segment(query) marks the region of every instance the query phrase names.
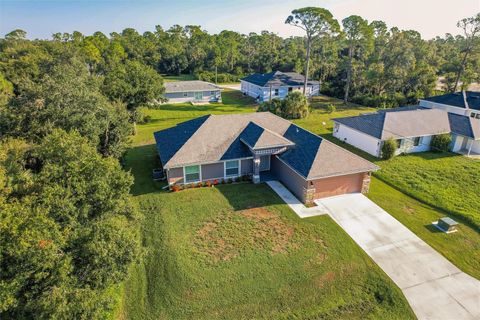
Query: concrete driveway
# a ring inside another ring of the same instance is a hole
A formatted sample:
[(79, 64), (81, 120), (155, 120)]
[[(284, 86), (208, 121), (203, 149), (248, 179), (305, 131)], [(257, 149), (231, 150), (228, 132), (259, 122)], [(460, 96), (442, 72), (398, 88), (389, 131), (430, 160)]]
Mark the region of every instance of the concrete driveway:
[(384, 271), (402, 290), (416, 315), (420, 319), (456, 319), (480, 319), (480, 281), (462, 272), (398, 221), (362, 194), (349, 194), (314, 201), (327, 209), (332, 217), (353, 239)]

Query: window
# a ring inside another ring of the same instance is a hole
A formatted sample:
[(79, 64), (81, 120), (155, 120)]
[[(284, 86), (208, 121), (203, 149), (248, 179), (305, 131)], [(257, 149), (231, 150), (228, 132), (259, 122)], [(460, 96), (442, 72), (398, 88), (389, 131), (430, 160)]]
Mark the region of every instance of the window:
[(292, 92), (293, 91), (293, 87), (289, 87), (288, 90), (288, 92)]
[(415, 137), (413, 140), (413, 144), (414, 146), (418, 146), (420, 145), (421, 137)]
[(339, 125), (340, 124), (336, 123), (334, 125), (334, 132), (337, 133), (339, 129)]
[(188, 97), (188, 92), (184, 92), (183, 95), (184, 97)]
[(211, 91), (210, 93), (211, 95), (215, 95), (215, 91)]
[(475, 117), (476, 119), (480, 119), (480, 113), (477, 113)]
[(397, 149), (399, 149), (401, 147), (403, 139), (402, 141), (402, 139), (398, 139), (397, 141), (396, 139)]
[(277, 96), (279, 95), (279, 89), (275, 89), (274, 93), (275, 91), (274, 95)]
[(192, 166), (188, 166), (184, 168), (185, 172), (185, 182), (187, 183), (200, 181), (200, 166), (196, 165)]
[(226, 161), (225, 164), (225, 175), (228, 176), (238, 176), (239, 174), (239, 161), (237, 160), (233, 160), (235, 161)]

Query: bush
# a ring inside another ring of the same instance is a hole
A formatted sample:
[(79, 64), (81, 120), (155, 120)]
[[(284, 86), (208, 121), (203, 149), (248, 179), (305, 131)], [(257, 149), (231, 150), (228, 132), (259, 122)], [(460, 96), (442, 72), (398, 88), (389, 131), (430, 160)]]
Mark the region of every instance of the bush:
[(257, 110), (258, 112), (264, 111), (268, 111), (287, 119), (298, 119), (305, 118), (309, 113), (309, 105), (306, 97), (299, 91), (289, 93), (283, 101), (278, 99), (273, 99), (269, 101), (262, 103)]
[(267, 111), (277, 115), (282, 116), (283, 104), (282, 100), (276, 98), (269, 101), (267, 101), (263, 103), (258, 107), (257, 111), (262, 112), (263, 112)]
[(433, 136), (431, 143), (431, 148), (433, 151), (444, 152), (448, 152), (450, 148), (450, 145), (452, 141), (451, 135), (449, 134), (440, 134), (442, 135), (437, 135)]
[(135, 121), (139, 124), (145, 124), (151, 122), (152, 119), (150, 115), (148, 115), (148, 108), (144, 107), (139, 107), (141, 108), (138, 108), (135, 114)]
[(219, 182), (216, 178), (213, 182), (214, 187), (215, 186), (219, 184)]
[(211, 187), (212, 185), (212, 183), (209, 179), (205, 184), (206, 187)]
[(331, 104), (330, 104), (326, 106), (326, 109), (329, 114), (330, 114), (336, 111), (336, 109), (335, 105)]
[(173, 185), (171, 188), (171, 189), (173, 192), (177, 192), (181, 190), (179, 185)]
[(387, 160), (392, 158), (395, 154), (395, 152), (397, 148), (397, 143), (394, 139), (390, 138), (384, 142), (381, 149), (381, 153), (382, 159)]
[[(195, 74), (195, 77), (199, 80), (215, 83), (215, 72), (205, 71), (200, 71)], [(239, 81), (240, 77), (240, 76), (224, 73), (218, 73), (217, 76), (217, 82), (220, 83), (235, 82)]]

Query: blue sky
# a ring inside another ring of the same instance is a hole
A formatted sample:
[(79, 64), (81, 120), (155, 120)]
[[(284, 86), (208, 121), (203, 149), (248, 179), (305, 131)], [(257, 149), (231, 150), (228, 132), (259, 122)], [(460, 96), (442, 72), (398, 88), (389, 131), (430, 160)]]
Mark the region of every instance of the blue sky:
[(98, 1), (78, 0), (59, 0), (55, 1), (39, 0), (20, 0), (12, 1), (0, 0), (0, 35), (2, 36), (14, 29), (19, 28), (27, 31), (29, 38), (49, 38), (54, 32), (71, 32), (76, 30), (88, 35), (98, 30), (108, 34), (113, 31), (119, 32), (127, 27), (132, 27), (142, 32), (154, 29), (156, 24), (166, 28), (174, 24), (186, 25), (191, 24), (200, 25), (209, 32), (216, 33), (226, 29), (233, 30), (244, 33), (268, 30), (286, 36), (300, 34), (295, 28), (283, 24), (291, 9), (307, 6), (316, 6), (328, 8), (339, 21), (348, 15), (357, 14), (369, 20), (383, 20), (390, 26), (397, 26), (402, 29), (413, 29), (418, 31), (426, 38), (431, 38), (437, 35), (443, 35), (448, 32), (455, 34), (459, 32), (455, 25), (459, 19), (473, 15), (480, 11), (480, 0), (299, 0), (196, 0), (156, 0), (102, 0)]

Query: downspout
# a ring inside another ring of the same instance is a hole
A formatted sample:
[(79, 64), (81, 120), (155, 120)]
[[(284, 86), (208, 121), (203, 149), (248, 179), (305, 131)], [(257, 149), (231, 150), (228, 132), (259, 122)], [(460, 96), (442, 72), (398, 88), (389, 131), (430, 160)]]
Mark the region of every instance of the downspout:
[(471, 151), (473, 144), (473, 140), (472, 143), (470, 145), (467, 155), (469, 157), (471, 153)]
[(465, 90), (462, 90), (462, 94), (464, 103), (466, 109), (466, 113), (465, 115), (469, 116), (469, 110), (470, 110)]

